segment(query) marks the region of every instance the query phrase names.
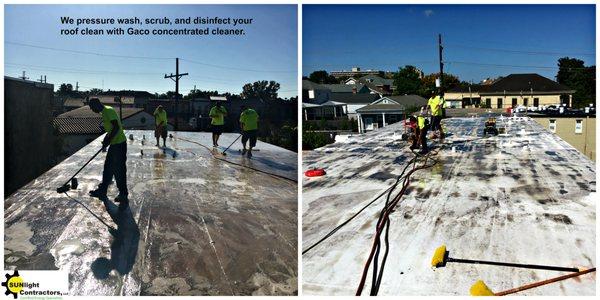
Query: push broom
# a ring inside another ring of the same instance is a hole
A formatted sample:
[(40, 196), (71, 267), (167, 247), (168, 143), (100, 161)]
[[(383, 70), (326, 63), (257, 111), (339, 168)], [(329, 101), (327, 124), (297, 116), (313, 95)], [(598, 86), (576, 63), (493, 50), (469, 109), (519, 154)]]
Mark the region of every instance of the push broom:
[(449, 257), (449, 251), (446, 250), (446, 246), (442, 245), (436, 249), (432, 258), (431, 265), (437, 268), (444, 267), (449, 262), (455, 263), (478, 264), (501, 266), (534, 269), (547, 270), (569, 272), (578, 272), (581, 271), (577, 268), (562, 267), (554, 266), (539, 265), (527, 264), (511, 263), (490, 261), (476, 260), (453, 258)]
[(76, 176), (103, 150), (103, 148), (102, 148), (96, 152), (76, 173), (60, 187), (56, 189), (57, 193), (64, 193), (70, 190), (71, 189), (77, 189), (78, 183)]
[(228, 147), (224, 150), (223, 151), (221, 154), (225, 156), (228, 155), (225, 152), (239, 139), (242, 135), (241, 133)]
[(482, 280), (478, 280), (470, 289), (470, 294), (473, 296), (503, 296), (516, 293), (548, 284), (580, 276), (588, 273), (595, 272), (596, 268), (592, 268), (569, 274), (545, 280), (525, 285), (515, 288), (499, 292), (493, 292)]

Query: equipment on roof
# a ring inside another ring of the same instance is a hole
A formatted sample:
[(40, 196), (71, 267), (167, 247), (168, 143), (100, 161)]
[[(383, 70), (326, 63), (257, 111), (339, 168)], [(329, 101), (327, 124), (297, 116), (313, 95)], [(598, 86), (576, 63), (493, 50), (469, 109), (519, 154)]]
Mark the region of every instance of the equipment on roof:
[(316, 168), (308, 170), (305, 172), (305, 176), (310, 177), (318, 177), (326, 175), (326, 173), (324, 169), (320, 168)]
[(76, 176), (101, 152), (102, 152), (103, 148), (102, 148), (96, 152), (76, 173), (68, 180), (63, 185), (56, 189), (57, 193), (64, 193), (70, 190), (71, 189), (77, 189), (78, 183)]
[(449, 257), (449, 251), (446, 250), (446, 246), (442, 245), (436, 249), (433, 256), (431, 261), (432, 267), (440, 268), (441, 267), (445, 267), (448, 262), (462, 263), (471, 264), (480, 264), (502, 266), (520, 268), (536, 269), (557, 271), (570, 272), (579, 272), (578, 268), (561, 267), (553, 266), (539, 265), (525, 264), (511, 263), (501, 262), (487, 261), (477, 260), (461, 259), (453, 258)]
[(478, 280), (470, 289), (470, 294), (473, 296), (503, 296), (534, 288), (544, 285), (580, 276), (588, 273), (595, 272), (596, 268), (595, 267), (589, 269), (545, 280), (525, 285), (515, 288), (496, 293), (493, 292), (482, 280)]
[(490, 117), (485, 123), (485, 125), (483, 133), (485, 135), (487, 134), (498, 135), (498, 130), (496, 127), (496, 118), (492, 117)]

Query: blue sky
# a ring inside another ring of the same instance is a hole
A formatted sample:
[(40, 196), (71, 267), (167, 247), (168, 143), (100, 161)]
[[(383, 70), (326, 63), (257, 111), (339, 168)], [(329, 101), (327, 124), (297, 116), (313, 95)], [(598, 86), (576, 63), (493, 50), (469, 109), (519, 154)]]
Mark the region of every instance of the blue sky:
[(591, 5), (303, 5), (303, 74), (307, 75), (316, 70), (348, 70), (353, 66), (394, 71), (400, 66), (411, 64), (427, 73), (439, 72), (437, 40), (438, 33), (442, 34), (444, 48), (445, 71), (459, 76), (461, 80), (477, 82), (483, 79), (513, 73), (536, 73), (554, 79), (556, 72), (557, 59), (564, 56), (576, 57), (585, 61), (586, 65), (595, 65), (595, 7)]
[[(236, 93), (241, 92), (243, 84), (260, 80), (274, 80), (281, 83), (280, 97), (297, 96), (297, 5), (5, 5), (5, 41), (39, 46), (105, 54), (166, 58), (178, 57), (203, 64), (180, 60), (180, 72), (188, 72), (189, 76), (183, 77), (180, 82), (180, 91), (185, 94), (196, 85), (197, 89)], [(146, 59), (111, 57), (66, 52), (22, 46), (5, 43), (5, 76), (20, 76), (23, 69), (31, 79), (39, 79), (40, 75), (47, 75), (48, 82), (54, 84), (79, 82), (81, 89), (100, 88), (115, 90), (125, 89), (142, 90), (161, 93), (174, 89), (174, 82), (163, 78), (164, 73), (175, 73), (175, 59)], [(141, 19), (159, 17), (181, 18), (186, 17), (211, 17), (254, 18), (253, 25), (246, 26), (246, 36), (199, 37), (195, 36), (60, 36), (61, 16), (80, 17), (129, 17), (136, 16)]]

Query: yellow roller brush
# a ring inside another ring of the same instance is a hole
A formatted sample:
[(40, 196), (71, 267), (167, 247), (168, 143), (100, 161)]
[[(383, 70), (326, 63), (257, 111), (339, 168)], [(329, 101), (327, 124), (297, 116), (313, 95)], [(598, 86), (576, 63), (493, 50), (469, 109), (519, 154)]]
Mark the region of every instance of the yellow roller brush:
[(538, 287), (544, 285), (580, 276), (588, 273), (595, 272), (596, 268), (595, 267), (589, 269), (553, 278), (541, 281), (511, 289), (500, 292), (494, 293), (483, 281), (479, 280), (470, 288), (470, 294), (473, 296), (503, 296)]
[(536, 269), (569, 272), (577, 272), (581, 271), (577, 268), (540, 265), (524, 264), (501, 262), (474, 260), (453, 258), (449, 257), (449, 251), (446, 250), (446, 246), (443, 245), (435, 250), (431, 263), (433, 267), (439, 268), (441, 267), (445, 267), (448, 262), (458, 263), (475, 264), (479, 264), (501, 266), (521, 268)]

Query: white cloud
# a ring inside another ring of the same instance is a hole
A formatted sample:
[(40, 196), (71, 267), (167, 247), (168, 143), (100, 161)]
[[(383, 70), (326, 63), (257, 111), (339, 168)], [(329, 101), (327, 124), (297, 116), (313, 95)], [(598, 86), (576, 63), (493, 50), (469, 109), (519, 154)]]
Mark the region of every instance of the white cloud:
[(434, 13), (434, 11), (429, 9), (428, 10), (424, 10), (424, 12), (423, 12), (426, 17), (429, 17), (433, 15)]

